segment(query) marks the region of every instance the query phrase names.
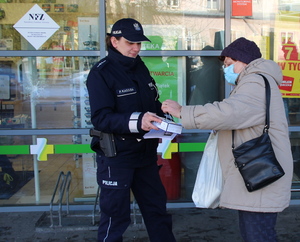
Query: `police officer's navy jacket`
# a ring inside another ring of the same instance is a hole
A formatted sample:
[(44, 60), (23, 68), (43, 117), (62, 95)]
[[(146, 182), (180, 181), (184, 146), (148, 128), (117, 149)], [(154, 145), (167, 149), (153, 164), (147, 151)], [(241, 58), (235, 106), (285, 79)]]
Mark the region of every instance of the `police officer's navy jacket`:
[[(154, 81), (144, 63), (139, 56), (132, 58), (124, 56), (115, 50), (109, 49), (108, 56), (99, 61), (91, 70), (88, 76), (87, 82), (91, 111), (91, 119), (94, 129), (108, 133), (113, 133), (115, 138), (117, 155), (115, 157), (103, 158), (112, 165), (117, 164), (126, 167), (137, 167), (146, 165), (157, 160), (157, 151), (158, 139), (142, 139), (145, 132), (141, 128), (141, 121), (144, 114), (149, 111), (155, 113), (160, 116), (163, 116), (156, 86)], [(91, 148), (99, 154), (103, 156), (103, 152), (99, 149), (97, 137), (93, 137)]]

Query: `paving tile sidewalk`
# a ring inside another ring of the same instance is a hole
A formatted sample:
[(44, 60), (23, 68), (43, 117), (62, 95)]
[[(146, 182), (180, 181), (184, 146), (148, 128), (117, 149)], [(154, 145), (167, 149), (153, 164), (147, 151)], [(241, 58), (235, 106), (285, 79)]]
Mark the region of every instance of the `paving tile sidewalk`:
[[(180, 208), (173, 208), (168, 210), (173, 216), (173, 230), (178, 242), (199, 242), (204, 241), (221, 242), (237, 242), (241, 241), (239, 233), (237, 218), (237, 212), (232, 210), (222, 209), (214, 209)], [(44, 212), (2, 212), (0, 220), (0, 242), (47, 242), (51, 241), (60, 242), (60, 241), (81, 242), (96, 241), (97, 231), (95, 226), (91, 226), (90, 229), (82, 229), (70, 226), (68, 230), (62, 229), (44, 230), (39, 230), (36, 224), (42, 216)], [(291, 206), (283, 212), (279, 214), (277, 225), (278, 239), (283, 242), (296, 242), (300, 241), (300, 206)], [(124, 235), (124, 242), (147, 242), (149, 241), (144, 227), (139, 223), (135, 225), (133, 223), (128, 229)], [(91, 224), (91, 217), (87, 222), (83, 221), (86, 225)]]

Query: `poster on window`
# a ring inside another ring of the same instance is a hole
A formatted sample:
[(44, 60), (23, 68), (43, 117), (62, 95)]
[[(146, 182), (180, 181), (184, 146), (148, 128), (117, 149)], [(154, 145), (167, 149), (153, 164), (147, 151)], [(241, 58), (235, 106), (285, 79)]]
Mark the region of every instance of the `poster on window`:
[[(155, 81), (158, 88), (159, 95), (159, 99), (161, 102), (167, 99), (172, 99), (178, 101), (178, 77), (179, 73), (178, 72), (179, 58), (175, 57), (144, 57), (142, 58), (149, 70), (151, 75)], [(176, 38), (167, 38), (159, 36), (147, 36), (152, 42), (143, 42), (143, 49), (148, 50), (162, 50), (164, 45), (171, 41), (176, 42)]]
[(300, 54), (299, 49), (300, 39), (300, 35), (299, 31), (294, 31), (299, 28), (299, 22), (294, 18), (290, 18), (291, 14), (291, 11), (281, 11), (277, 18), (276, 34), (275, 35), (277, 38), (275, 42), (275, 51), (274, 55), (275, 59), (282, 70), (283, 76), (283, 81), (279, 87), (283, 97), (286, 98), (300, 98), (300, 77), (299, 73), (300, 69)]
[(291, 98), (300, 97), (300, 78), (299, 74), (300, 68), (300, 61), (298, 49), (297, 45), (294, 43), (292, 38), (288, 38), (283, 40), (281, 47), (283, 54), (283, 60), (279, 60), (278, 63), (282, 69), (283, 75), (283, 80), (280, 86), (279, 87), (282, 93), (283, 97), (287, 98)]
[(232, 0), (232, 16), (252, 16), (252, 0)]

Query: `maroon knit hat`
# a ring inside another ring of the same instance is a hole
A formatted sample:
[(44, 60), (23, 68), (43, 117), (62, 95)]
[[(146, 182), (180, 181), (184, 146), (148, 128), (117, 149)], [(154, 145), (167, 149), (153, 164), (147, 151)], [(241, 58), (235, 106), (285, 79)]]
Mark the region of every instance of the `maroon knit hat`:
[(242, 37), (237, 39), (230, 44), (226, 47), (224, 49), (221, 53), (221, 56), (226, 56), (248, 64), (254, 60), (262, 57), (259, 47), (255, 44), (255, 42), (245, 39), (247, 38)]

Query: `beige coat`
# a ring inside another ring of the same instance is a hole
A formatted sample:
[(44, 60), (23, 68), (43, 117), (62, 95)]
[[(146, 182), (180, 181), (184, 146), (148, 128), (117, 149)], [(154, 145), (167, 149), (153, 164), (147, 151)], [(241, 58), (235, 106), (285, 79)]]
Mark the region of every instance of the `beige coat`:
[[(257, 212), (279, 212), (289, 206), (291, 185), (293, 169), (293, 163), (287, 122), (282, 97), (277, 85), (281, 83), (282, 79), (282, 73), (280, 68), (275, 62), (261, 58), (255, 60), (248, 64), (238, 77), (238, 82), (231, 94), (229, 98), (225, 99), (221, 102), (216, 102), (202, 106), (183, 106), (181, 113), (183, 126), (187, 129), (210, 129), (219, 130), (218, 146), (221, 165), (223, 173), (224, 187), (221, 197), (220, 207)], [(241, 177), (238, 170), (235, 166), (231, 148), (232, 142), (231, 130), (235, 129), (235, 147), (246, 141), (261, 135), (262, 133), (265, 121), (265, 86), (263, 78), (255, 73), (261, 73), (268, 79), (271, 87), (270, 128), (269, 132), (270, 136), (276, 156), (285, 171), (285, 175), (274, 183), (266, 187), (254, 192), (248, 192)]]

